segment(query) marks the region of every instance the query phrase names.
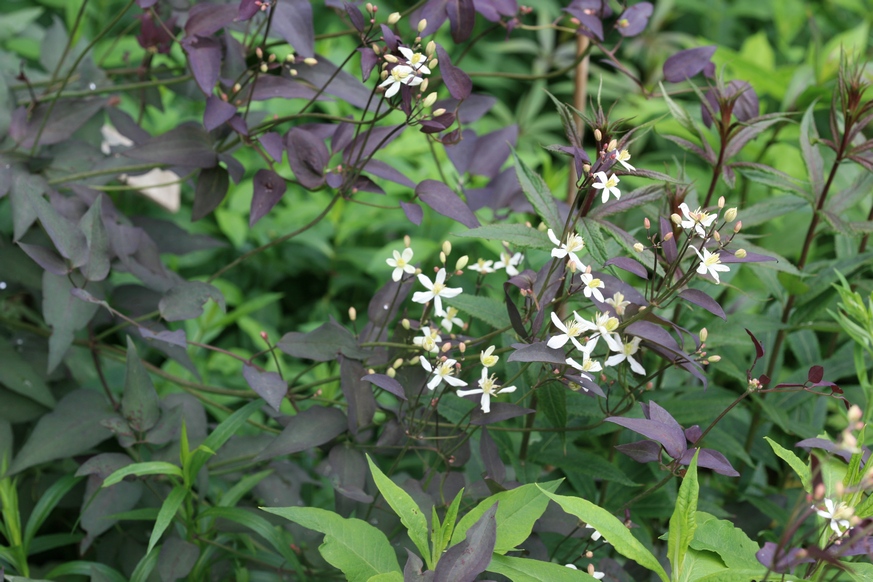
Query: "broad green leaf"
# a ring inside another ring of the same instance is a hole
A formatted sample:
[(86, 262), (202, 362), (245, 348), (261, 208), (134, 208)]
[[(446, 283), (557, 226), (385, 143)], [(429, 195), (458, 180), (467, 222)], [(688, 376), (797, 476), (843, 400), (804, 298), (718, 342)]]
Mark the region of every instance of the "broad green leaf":
[[(705, 575), (699, 578), (693, 578), (694, 582), (759, 582), (763, 577), (766, 569), (763, 568), (759, 569), (745, 569), (741, 570), (733, 569), (727, 569), (720, 572), (716, 572)], [(780, 574), (778, 578), (779, 582), (785, 582), (804, 581), (807, 579), (787, 574)]]
[(127, 336), (126, 374), (122, 402), (122, 411), (123, 415), (133, 429), (140, 432), (144, 432), (154, 427), (160, 416), (160, 408), (158, 396), (150, 377), (138, 355), (136, 347), (130, 336)]
[(230, 437), (234, 435), (250, 416), (264, 404), (263, 399), (256, 399), (236, 411), (218, 425), (213, 432), (209, 434), (202, 444), (191, 456), (190, 464), (186, 469), (187, 481), (192, 482), (212, 454), (218, 451)]
[(717, 554), (707, 551), (696, 551), (693, 549), (689, 549), (685, 556), (683, 572), (679, 582), (690, 582), (698, 580), (706, 576), (714, 574), (719, 574), (729, 571)]
[[(433, 539), (434, 562), (438, 561), (439, 557), (443, 552), (451, 541), (456, 524), (457, 516), (461, 500), (465, 489), (463, 487), (456, 495), (454, 499), (447, 509), (443, 522), (440, 527), (440, 533), (434, 532)], [(437, 521), (433, 521), (432, 527), (436, 527)]]
[(542, 494), (555, 491), (560, 483), (560, 479), (539, 485), (533, 483), (493, 495), (483, 500), (457, 523), (451, 538), (451, 545), (457, 544), (464, 539), (467, 531), (490, 507), (499, 502), (496, 518), (497, 528), (497, 535), (494, 552), (502, 555), (515, 548), (529, 537), (535, 522), (542, 516), (548, 504), (548, 498)]
[(393, 548), (384, 533), (362, 520), (354, 518), (344, 518), (333, 512), (313, 507), (289, 507), (285, 508), (260, 508), (265, 511), (278, 515), (309, 529), (325, 534), (324, 542), (319, 548), (322, 557), (329, 563), (342, 571), (349, 582), (365, 582), (379, 574), (402, 571)]
[(62, 499), (81, 479), (71, 474), (66, 474), (50, 486), (40, 497), (36, 505), (33, 509), (24, 528), (23, 546), (29, 549), (31, 540), (32, 541), (40, 527), (49, 516), (52, 511)]
[(159, 511), (156, 521), (152, 530), (148, 546), (147, 553), (150, 553), (160, 539), (164, 532), (169, 526), (188, 493), (187, 489), (182, 485), (177, 485), (170, 493), (164, 501)]
[(728, 520), (721, 520), (710, 514), (703, 512), (696, 512), (697, 529), (689, 546), (696, 550), (705, 550), (713, 552), (719, 555), (726, 566), (733, 569), (753, 569), (762, 567), (755, 556), (760, 547), (743, 532)]
[(403, 582), (404, 580), (403, 574), (399, 572), (389, 572), (376, 575), (370, 578), (369, 578), (367, 582)]
[(235, 507), (212, 507), (197, 516), (199, 520), (220, 518), (232, 521), (250, 529), (265, 539), (286, 561), (292, 565), (302, 578), (303, 573), (298, 556), (290, 548), (290, 540), (289, 535), (283, 529), (272, 524), (262, 516), (246, 509)]
[(458, 309), (480, 320), (497, 329), (510, 327), (510, 323), (505, 306), (500, 301), (487, 297), (462, 293), (462, 294), (444, 301), (445, 303)]
[(37, 374), (26, 360), (11, 346), (9, 342), (4, 339), (0, 341), (0, 384), (12, 391), (20, 394), (50, 409), (55, 407), (56, 401), (41, 375)]
[(699, 454), (699, 448), (695, 453), (691, 462), (681, 483), (674, 510), (669, 522), (668, 549), (668, 556), (672, 569), (672, 578), (675, 582), (681, 579), (686, 554), (697, 527), (696, 516), (699, 488), (697, 477), (697, 458)]
[(775, 454), (787, 463), (794, 471), (800, 480), (805, 491), (812, 494), (811, 476), (810, 469), (796, 454), (780, 445), (768, 437), (765, 436), (764, 438), (770, 446)]
[(513, 148), (512, 153), (519, 182), (526, 197), (546, 225), (550, 228), (559, 236), (563, 231), (563, 226), (558, 212), (556, 200), (543, 179), (523, 162)]
[(499, 555), (495, 554), (486, 571), (503, 575), (515, 582), (569, 582), (590, 581), (595, 579), (583, 570), (575, 570), (559, 564), (537, 560)]
[(544, 491), (545, 495), (560, 505), (565, 512), (575, 516), (597, 530), (615, 549), (619, 553), (655, 573), (663, 582), (667, 582), (669, 578), (655, 556), (638, 540), (633, 536), (628, 528), (618, 519), (606, 510), (582, 498), (559, 495)]
[(402, 523), (407, 529), (409, 537), (424, 558), (427, 563), (428, 569), (433, 569), (434, 565), (431, 560), (431, 554), (428, 542), (428, 527), (426, 518), (413, 498), (383, 473), (373, 462), (369, 455), (366, 455), (372, 476), (377, 487), (382, 495), (394, 511), (400, 518)]
[(549, 250), (555, 247), (549, 239), (545, 232), (523, 224), (492, 224), (471, 229), (453, 234), (457, 237), (504, 241), (512, 245), (522, 248), (529, 248)]
[(589, 254), (601, 267), (609, 258), (603, 237), (600, 231), (600, 227), (598, 222), (592, 219), (587, 218), (583, 218), (578, 224), (578, 233), (582, 236)]
[(18, 35), (22, 32), (42, 15), (44, 10), (39, 7), (31, 7), (3, 14), (3, 16), (0, 20), (0, 41), (5, 41)]
[(873, 564), (854, 562), (847, 565), (851, 568), (850, 575), (855, 582), (868, 582), (869, 580), (873, 580)]
[(163, 475), (168, 475), (182, 477), (182, 471), (178, 466), (167, 462), (159, 461), (151, 461), (131, 464), (117, 470), (108, 476), (103, 482), (102, 487), (108, 487), (119, 482), (128, 476)]

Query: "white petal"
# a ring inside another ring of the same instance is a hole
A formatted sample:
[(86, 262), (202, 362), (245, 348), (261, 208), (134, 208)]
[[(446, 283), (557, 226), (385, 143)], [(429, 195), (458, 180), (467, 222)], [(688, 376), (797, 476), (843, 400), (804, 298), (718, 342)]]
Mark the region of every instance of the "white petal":
[(635, 373), (641, 375), (645, 375), (645, 370), (642, 366), (636, 359), (631, 356), (627, 356), (627, 359), (630, 364), (631, 370)]
[(562, 348), (567, 342), (571, 338), (566, 334), (562, 334), (551, 337), (547, 343), (548, 348), (557, 349)]
[(435, 315), (442, 317), (446, 316), (445, 310), (443, 310), (441, 297), (438, 295), (434, 295), (433, 299), (435, 308)]
[(434, 299), (433, 293), (429, 291), (424, 292), (415, 292), (413, 295), (412, 301), (417, 303), (424, 304), (433, 299)]
[[(428, 372), (433, 372), (433, 368), (426, 358), (421, 357), (419, 360), (423, 368)], [(417, 339), (423, 339), (421, 338), (414, 338)]]
[(394, 82), (388, 89), (384, 95), (389, 98), (397, 94), (399, 90), (402, 83), (398, 82)]
[(418, 277), (419, 282), (426, 288), (430, 290), (432, 290), (434, 285), (431, 281), (427, 276), (423, 274), (419, 274)]
[(393, 270), (392, 275), (392, 280), (395, 282), (399, 282), (402, 276), (403, 270), (403, 269), (398, 267)]
[(455, 297), (463, 292), (463, 288), (445, 288), (440, 292), (440, 296), (447, 298), (451, 298)]
[(449, 385), (457, 387), (469, 385), (467, 382), (453, 376), (447, 376), (442, 377)]
[(435, 284), (444, 284), (446, 277), (446, 271), (444, 268), (440, 268), (437, 273), (435, 279)]
[(407, 60), (411, 60), (412, 59), (414, 55), (414, 51), (407, 47), (400, 46), (398, 49), (401, 53)]
[(622, 353), (620, 354), (616, 354), (608, 358), (605, 362), (605, 366), (615, 366), (625, 360), (626, 355)]
[(432, 391), (439, 385), (442, 380), (441, 376), (437, 375), (434, 375), (428, 383), (427, 385), (428, 389)]
[(561, 242), (556, 236), (552, 229), (548, 229), (547, 234), (549, 238), (556, 246), (560, 246)]
[(470, 390), (459, 390), (455, 393), (459, 396), (465, 396), (483, 393), (483, 389), (472, 389)]
[(516, 391), (517, 387), (515, 386), (507, 386), (509, 387), (504, 387), (500, 389), (497, 393), (497, 394), (508, 393), (512, 393)]
[(484, 392), (483, 391), (480, 401), (482, 411), (486, 414), (490, 412), (490, 395)]
[(551, 319), (554, 325), (559, 329), (566, 334), (568, 330), (567, 329), (564, 324), (554, 311), (551, 314)]

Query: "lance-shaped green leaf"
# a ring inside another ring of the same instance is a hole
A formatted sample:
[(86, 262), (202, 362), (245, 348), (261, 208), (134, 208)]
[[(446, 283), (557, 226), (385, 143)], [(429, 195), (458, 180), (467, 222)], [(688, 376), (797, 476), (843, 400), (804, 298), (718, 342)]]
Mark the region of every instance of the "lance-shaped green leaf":
[(545, 495), (560, 505), (565, 512), (575, 516), (597, 530), (615, 549), (618, 553), (636, 562), (640, 565), (652, 571), (664, 582), (669, 580), (666, 572), (653, 554), (638, 540), (633, 536), (628, 528), (618, 519), (606, 510), (582, 498), (559, 495), (543, 490)]
[(138, 356), (136, 348), (129, 335), (127, 341), (127, 363), (124, 390), (122, 400), (122, 412), (133, 430), (143, 432), (149, 430), (156, 424), (160, 416), (159, 399), (149, 375)]
[(545, 233), (535, 228), (522, 224), (495, 224), (493, 225), (486, 225), (460, 232), (454, 233), (454, 236), (465, 238), (475, 238), (479, 239), (505, 241), (515, 246), (523, 248), (531, 248), (547, 250), (554, 248), (554, 244), (550, 241)]
[(362, 520), (354, 518), (344, 518), (333, 512), (313, 507), (289, 507), (285, 508), (260, 508), (266, 511), (287, 519), (307, 528), (325, 534), (324, 541), (318, 550), (326, 561), (342, 571), (349, 582), (366, 582), (375, 576), (393, 572), (402, 573), (395, 553), (385, 534), (373, 526)]
[(768, 437), (765, 436), (764, 438), (773, 450), (773, 452), (789, 465), (797, 475), (801, 482), (805, 491), (812, 494), (811, 476), (810, 469), (796, 454), (780, 445)]
[(544, 180), (521, 160), (513, 148), (512, 153), (515, 162), (516, 172), (524, 194), (539, 215), (549, 228), (559, 234), (563, 232), (563, 226), (558, 212), (556, 200)]
[(135, 463), (121, 468), (112, 473), (103, 482), (102, 487), (108, 487), (122, 481), (125, 477), (130, 476), (159, 475), (169, 475), (178, 477), (182, 477), (182, 471), (178, 466), (167, 462), (159, 461), (152, 461), (148, 462)]
[(575, 570), (559, 564), (532, 559), (495, 555), (486, 570), (495, 573), (500, 574), (515, 582), (583, 582), (597, 580), (586, 572), (582, 570)]
[(211, 455), (215, 454), (236, 432), (248, 419), (258, 409), (265, 403), (262, 399), (256, 399), (236, 411), (218, 425), (213, 432), (209, 434), (202, 444), (191, 454), (190, 459), (185, 468), (188, 482), (193, 480), (206, 463)]
[(372, 476), (377, 487), (382, 495), (394, 511), (400, 518), (402, 524), (406, 527), (410, 538), (426, 561), (429, 569), (433, 569), (428, 542), (428, 531), (427, 520), (418, 505), (413, 498), (383, 473), (373, 462), (369, 455), (366, 455)]
[(188, 492), (183, 485), (177, 485), (170, 493), (164, 501), (160, 509), (151, 534), (148, 546), (147, 553), (150, 553), (172, 521)]
[(674, 510), (669, 522), (668, 547), (668, 555), (672, 568), (672, 580), (675, 582), (683, 579), (682, 575), (685, 558), (697, 527), (696, 516), (699, 488), (697, 476), (697, 464), (698, 450), (693, 457), (680, 487)]

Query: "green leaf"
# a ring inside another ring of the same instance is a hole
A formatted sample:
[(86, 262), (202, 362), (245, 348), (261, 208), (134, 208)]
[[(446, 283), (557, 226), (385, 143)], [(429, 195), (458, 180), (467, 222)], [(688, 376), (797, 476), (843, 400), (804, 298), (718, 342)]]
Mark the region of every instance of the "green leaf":
[(379, 574), (369, 578), (367, 582), (403, 582), (404, 580), (403, 574), (400, 572), (390, 572), (386, 573)]
[(804, 161), (806, 165), (810, 186), (814, 199), (817, 199), (821, 194), (823, 186), (823, 160), (817, 144), (819, 137), (815, 124), (814, 117), (814, 109), (817, 103), (815, 100), (809, 106), (803, 116), (800, 127), (800, 146)]
[(413, 498), (383, 473), (373, 462), (369, 455), (366, 456), (372, 476), (377, 487), (394, 512), (400, 517), (402, 524), (406, 527), (410, 538), (426, 561), (429, 570), (434, 568), (431, 558), (431, 554), (428, 542), (428, 527), (426, 518)]
[(783, 447), (765, 435), (764, 438), (770, 446), (775, 454), (789, 465), (797, 475), (801, 482), (804, 489), (807, 493), (812, 493), (811, 474), (809, 467), (793, 452)]
[(299, 575), (303, 575), (298, 556), (290, 548), (288, 534), (281, 528), (274, 525), (260, 515), (243, 508), (233, 507), (211, 507), (198, 516), (200, 520), (217, 518), (229, 520), (248, 528), (262, 537), (289, 563), (297, 570)]
[(494, 555), (486, 571), (503, 575), (515, 582), (574, 582), (596, 580), (583, 570), (575, 570), (559, 564), (531, 559)]
[(563, 226), (558, 211), (556, 202), (554, 197), (543, 179), (523, 162), (513, 147), (512, 153), (519, 182), (526, 197), (546, 225), (558, 234), (563, 233)]
[(28, 519), (24, 529), (23, 546), (28, 549), (31, 543), (40, 527), (49, 516), (52, 511), (63, 498), (81, 479), (71, 474), (66, 474), (59, 479), (54, 483), (42, 494)]
[(496, 329), (508, 328), (510, 323), (505, 306), (499, 301), (489, 297), (477, 296), (464, 293), (449, 299), (445, 299), (444, 303), (454, 307), (461, 311), (486, 323)]
[(583, 218), (578, 224), (579, 234), (583, 237), (590, 256), (601, 266), (609, 259), (604, 239), (600, 231), (600, 226), (598, 222), (592, 219), (587, 218)]
[[(542, 386), (537, 390), (539, 409), (543, 411), (546, 417), (553, 427), (558, 428), (565, 428), (568, 417), (567, 413), (566, 388), (561, 384), (555, 382), (551, 382)], [(566, 438), (565, 432), (561, 432), (559, 436)]]
[(149, 578), (152, 572), (156, 566), (159, 558), (159, 552), (149, 552), (142, 557), (132, 573), (130, 578), (131, 582), (146, 582)]
[(46, 578), (53, 580), (63, 576), (79, 575), (91, 578), (95, 572), (113, 582), (128, 582), (128, 578), (112, 568), (104, 564), (98, 562), (78, 561), (68, 561), (54, 568), (49, 572), (45, 574)]
[(575, 516), (597, 530), (615, 549), (618, 553), (636, 562), (642, 566), (654, 572), (663, 582), (667, 582), (669, 578), (657, 559), (640, 541), (635, 538), (624, 524), (606, 510), (582, 498), (559, 495), (544, 491), (545, 495), (560, 505), (565, 512)]
[(542, 494), (555, 491), (562, 481), (556, 480), (541, 485), (529, 484), (493, 495), (483, 500), (457, 523), (451, 538), (451, 546), (464, 540), (467, 531), (490, 507), (499, 502), (496, 517), (497, 528), (494, 553), (503, 554), (514, 549), (529, 537), (535, 522), (542, 516), (548, 504), (548, 498)]
[(778, 280), (789, 295), (800, 295), (809, 291), (809, 286), (803, 282), (802, 277), (797, 275), (782, 271), (780, 271), (777, 275)]
[(672, 569), (672, 578), (675, 582), (681, 579), (686, 554), (697, 527), (696, 516), (699, 488), (697, 477), (697, 458), (699, 454), (699, 448), (695, 453), (683, 479), (676, 501), (675, 508), (669, 522), (668, 549), (668, 556)]
[(182, 471), (178, 466), (167, 462), (159, 461), (151, 461), (131, 464), (115, 471), (106, 478), (101, 486), (104, 488), (116, 484), (128, 476), (161, 475), (182, 476)]
[(23, 8), (23, 9), (8, 13), (4, 13), (2, 19), (0, 19), (0, 41), (4, 41), (16, 37), (41, 16), (44, 10), (38, 7)]
[(717, 553), (728, 568), (735, 569), (751, 569), (762, 568), (756, 557), (759, 546), (731, 522), (726, 520), (721, 520), (710, 514), (703, 512), (696, 512), (697, 529), (689, 546), (696, 550), (705, 550)]
[(530, 248), (548, 250), (554, 248), (554, 244), (549, 240), (545, 232), (523, 224), (494, 224), (475, 228), (453, 234), (457, 237), (504, 241), (519, 248)]
[(251, 475), (244, 476), (222, 495), (217, 505), (221, 507), (232, 507), (236, 505), (241, 498), (265, 478), (274, 472), (271, 468)]
[[(435, 530), (433, 540), (434, 562), (438, 561), (439, 557), (443, 552), (451, 541), (456, 524), (457, 516), (464, 489), (465, 488), (461, 488), (448, 508), (438, 535)], [(437, 521), (433, 521), (432, 525), (436, 528)]]
[(191, 456), (190, 463), (186, 468), (187, 481), (192, 482), (209, 458), (222, 447), (229, 438), (235, 434), (254, 412), (264, 405), (264, 400), (256, 399), (236, 411), (218, 425)]
[(182, 283), (172, 288), (164, 294), (159, 303), (159, 310), (162, 317), (168, 321), (178, 321), (198, 318), (203, 312), (203, 307), (207, 300), (211, 299), (217, 303), (222, 312), (226, 311), (225, 299), (221, 292), (214, 286), (206, 283), (195, 281)]
[(344, 518), (333, 512), (313, 507), (288, 507), (286, 508), (260, 508), (265, 511), (278, 515), (309, 529), (325, 534), (324, 542), (319, 548), (322, 557), (329, 563), (342, 571), (349, 582), (366, 582), (372, 577), (384, 573), (401, 572), (395, 552), (384, 533), (362, 520), (354, 518)]
[(42, 377), (34, 371), (30, 364), (4, 338), (0, 343), (0, 384), (12, 391), (20, 394), (50, 409), (56, 405), (55, 399)]
[(160, 539), (164, 532), (169, 526), (188, 493), (187, 489), (182, 485), (176, 485), (164, 501), (158, 514), (156, 521), (152, 530), (148, 546), (147, 553), (150, 553)]
[(130, 336), (127, 336), (126, 374), (122, 402), (122, 412), (124, 417), (133, 429), (140, 432), (144, 432), (154, 427), (160, 416), (160, 409), (158, 396), (150, 377), (138, 356), (137, 349)]

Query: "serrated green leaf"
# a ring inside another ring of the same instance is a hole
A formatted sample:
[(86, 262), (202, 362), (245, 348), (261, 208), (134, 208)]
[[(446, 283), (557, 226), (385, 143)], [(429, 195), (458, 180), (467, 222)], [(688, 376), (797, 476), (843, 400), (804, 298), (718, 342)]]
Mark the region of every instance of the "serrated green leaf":
[(710, 514), (703, 512), (696, 512), (697, 529), (689, 546), (696, 550), (705, 550), (717, 553), (727, 567), (734, 569), (754, 569), (762, 567), (756, 557), (756, 552), (761, 548), (742, 531), (728, 520), (721, 520)]
[(546, 225), (557, 233), (563, 232), (563, 228), (558, 211), (556, 200), (543, 179), (523, 162), (513, 147), (512, 153), (519, 182), (526, 197)]
[(411, 496), (387, 477), (373, 462), (370, 456), (366, 455), (371, 473), (377, 488), (406, 528), (410, 539), (425, 559), (428, 569), (433, 569), (435, 564), (431, 561), (431, 554), (428, 542), (428, 531), (427, 520), (418, 505)]
[(463, 293), (455, 297), (443, 300), (445, 303), (456, 308), (465, 313), (480, 320), (497, 329), (509, 328), (510, 324), (506, 309), (502, 302), (489, 297), (477, 296)]
[(685, 557), (697, 527), (696, 516), (699, 488), (697, 477), (697, 459), (699, 452), (699, 448), (695, 453), (680, 486), (674, 510), (669, 522), (668, 549), (668, 556), (672, 569), (672, 580), (675, 582), (681, 579), (684, 566)]
[(472, 238), (503, 241), (520, 248), (530, 248), (548, 250), (554, 248), (554, 244), (550, 241), (545, 233), (535, 228), (520, 224), (492, 224), (471, 229), (462, 232), (454, 233), (454, 236), (465, 238)]
[(653, 554), (638, 540), (630, 532), (628, 528), (618, 519), (606, 510), (582, 498), (559, 495), (544, 491), (545, 495), (560, 505), (565, 512), (575, 516), (597, 530), (618, 553), (634, 561), (653, 572), (664, 582), (670, 580), (665, 571)]
[(333, 512), (313, 507), (289, 507), (285, 508), (260, 508), (264, 510), (294, 522), (309, 529), (325, 534), (324, 541), (318, 550), (326, 561), (343, 572), (349, 582), (366, 582), (372, 577), (384, 573), (401, 572), (396, 555), (385, 534), (373, 526), (362, 520), (354, 518), (344, 518)]
[(177, 466), (167, 462), (159, 461), (151, 461), (149, 462), (135, 463), (124, 467), (115, 471), (104, 480), (102, 487), (108, 487), (119, 482), (128, 476), (161, 475), (167, 475), (181, 477), (182, 473), (181, 469)]
[(164, 501), (159, 511), (153, 528), (151, 534), (148, 546), (147, 553), (150, 553), (160, 539), (164, 532), (169, 526), (188, 493), (187, 489), (182, 485), (176, 485)]
[(138, 355), (136, 347), (130, 336), (127, 336), (126, 374), (122, 402), (122, 414), (134, 430), (144, 432), (154, 427), (160, 417), (160, 408), (158, 396), (150, 377)]
[(590, 256), (601, 266), (609, 259), (606, 248), (605, 242), (600, 231), (600, 226), (598, 222), (592, 219), (587, 218), (583, 218), (578, 224), (579, 234), (583, 237)]
[(537, 560), (499, 555), (494, 555), (486, 570), (495, 573), (505, 576), (514, 582), (568, 582), (591, 581), (596, 579), (583, 570), (575, 570), (559, 564)]

